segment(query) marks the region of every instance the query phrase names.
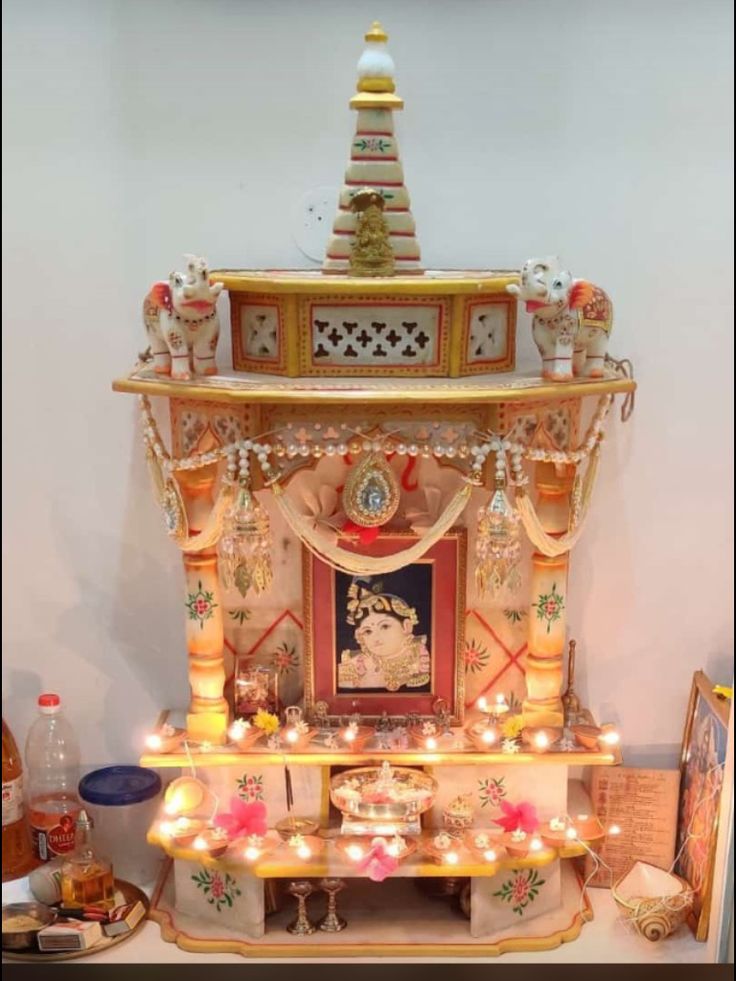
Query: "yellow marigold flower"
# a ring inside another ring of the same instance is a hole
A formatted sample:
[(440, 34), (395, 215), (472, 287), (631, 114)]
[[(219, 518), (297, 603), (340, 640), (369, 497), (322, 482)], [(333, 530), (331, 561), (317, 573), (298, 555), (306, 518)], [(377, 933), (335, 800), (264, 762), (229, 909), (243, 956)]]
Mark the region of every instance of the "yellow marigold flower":
[(525, 725), (523, 715), (513, 715), (503, 722), (501, 728), (503, 736), (507, 739), (516, 739), (520, 734)]
[(253, 720), (253, 725), (259, 728), (265, 733), (269, 735), (274, 733), (280, 728), (280, 723), (277, 716), (268, 712), (263, 709), (259, 709)]

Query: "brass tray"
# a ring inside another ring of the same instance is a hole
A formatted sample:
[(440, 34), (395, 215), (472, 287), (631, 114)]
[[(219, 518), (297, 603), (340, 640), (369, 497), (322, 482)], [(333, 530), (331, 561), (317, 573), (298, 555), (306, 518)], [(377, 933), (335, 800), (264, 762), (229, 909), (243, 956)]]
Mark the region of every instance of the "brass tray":
[(14, 951), (2, 949), (3, 961), (46, 962), (68, 960), (90, 956), (107, 950), (114, 946), (127, 941), (137, 933), (144, 925), (148, 917), (150, 903), (148, 898), (143, 891), (133, 884), (123, 880), (115, 879), (115, 891), (122, 894), (124, 903), (128, 904), (139, 901), (144, 905), (145, 915), (129, 933), (109, 938), (104, 936), (96, 945), (84, 950), (57, 952), (43, 952), (39, 950)]

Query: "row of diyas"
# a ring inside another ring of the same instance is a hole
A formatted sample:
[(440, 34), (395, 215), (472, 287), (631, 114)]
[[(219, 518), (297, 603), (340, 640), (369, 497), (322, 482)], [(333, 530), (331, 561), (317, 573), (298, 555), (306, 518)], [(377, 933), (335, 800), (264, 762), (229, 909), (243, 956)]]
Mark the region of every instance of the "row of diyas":
[[(244, 752), (254, 749), (265, 735), (269, 749), (302, 753), (319, 734), (325, 749), (344, 749), (361, 754), (375, 742), (376, 728), (357, 721), (351, 721), (337, 729), (321, 730), (305, 721), (298, 707), (286, 709), (286, 720), (283, 726), (276, 714), (258, 712), (253, 721), (237, 718), (231, 725), (228, 733), (232, 745)], [(499, 747), (505, 752), (515, 751), (522, 746), (532, 753), (542, 754), (552, 751), (558, 746), (566, 749), (564, 728), (527, 726), (521, 714), (508, 714), (507, 703), (496, 701), (489, 706), (484, 698), (477, 705), (484, 717), (466, 725), (464, 734), (476, 751), (483, 752)], [(465, 748), (458, 744), (458, 734), (431, 721), (426, 721), (409, 727), (405, 734), (413, 748), (431, 753), (447, 747), (447, 740), (451, 740), (453, 752)], [(590, 752), (611, 750), (618, 746), (620, 738), (613, 724), (580, 724), (571, 726), (569, 731), (576, 747)], [(163, 755), (178, 752), (186, 742), (186, 730), (165, 724), (146, 738), (146, 749)], [(392, 747), (382, 743), (374, 747), (390, 753)], [(208, 747), (199, 745), (205, 752)]]

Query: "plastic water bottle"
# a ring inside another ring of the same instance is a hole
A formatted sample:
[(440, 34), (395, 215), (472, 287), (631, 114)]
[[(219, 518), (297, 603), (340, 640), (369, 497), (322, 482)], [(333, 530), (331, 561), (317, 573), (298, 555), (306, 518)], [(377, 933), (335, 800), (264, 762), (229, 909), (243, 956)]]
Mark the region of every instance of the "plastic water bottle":
[(35, 854), (43, 862), (71, 852), (75, 845), (75, 823), (81, 807), (77, 792), (79, 780), (80, 758), (77, 740), (73, 730), (62, 714), (60, 696), (48, 692), (38, 698), (39, 715), (28, 733), (25, 750), (28, 787), (28, 814)]
[(32, 870), (37, 863), (33, 855), (27, 817), (24, 811), (23, 778), (21, 758), (12, 734), (3, 718), (2, 725), (2, 882), (22, 877)]

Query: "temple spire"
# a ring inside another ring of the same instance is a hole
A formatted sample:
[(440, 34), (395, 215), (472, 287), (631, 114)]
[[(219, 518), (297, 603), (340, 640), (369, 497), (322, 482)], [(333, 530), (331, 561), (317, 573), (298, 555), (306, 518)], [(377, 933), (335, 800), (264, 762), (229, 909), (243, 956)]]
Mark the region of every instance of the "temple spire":
[(388, 37), (379, 22), (374, 22), (365, 36), (366, 46), (357, 66), (358, 75), (357, 90), (349, 105), (357, 111), (357, 122), (350, 157), (339, 199), (338, 209), (322, 269), (326, 272), (347, 272), (356, 228), (356, 216), (351, 209), (352, 197), (362, 188), (376, 189), (385, 200), (384, 214), (389, 230), (389, 239), (395, 259), (396, 272), (419, 270), (420, 256), (415, 227), (394, 132), (393, 112), (403, 108), (403, 101), (395, 92), (394, 72), (395, 67), (386, 45)]

